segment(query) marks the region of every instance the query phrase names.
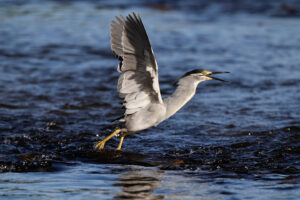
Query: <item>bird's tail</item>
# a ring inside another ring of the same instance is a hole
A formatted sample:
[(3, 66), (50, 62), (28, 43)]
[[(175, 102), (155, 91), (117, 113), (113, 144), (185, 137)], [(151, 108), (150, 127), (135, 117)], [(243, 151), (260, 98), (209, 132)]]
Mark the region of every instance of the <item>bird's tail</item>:
[(111, 121), (112, 123), (121, 122), (125, 122), (125, 120), (124, 116), (120, 116), (122, 117), (118, 117), (118, 118)]

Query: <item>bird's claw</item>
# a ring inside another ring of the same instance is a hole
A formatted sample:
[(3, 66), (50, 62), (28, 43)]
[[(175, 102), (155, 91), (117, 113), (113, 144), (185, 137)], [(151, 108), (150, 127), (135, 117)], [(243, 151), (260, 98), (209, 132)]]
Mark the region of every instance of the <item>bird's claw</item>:
[[(117, 129), (103, 140), (98, 142), (95, 146), (94, 149), (96, 150), (100, 150), (104, 149), (104, 147), (105, 143), (109, 140), (114, 136), (118, 134), (125, 129)], [(118, 147), (118, 150), (122, 149), (121, 148), (122, 143), (125, 136), (126, 135), (128, 134), (123, 135), (125, 134), (122, 134), (120, 143)]]
[(105, 141), (103, 140), (101, 141), (100, 141), (95, 145), (94, 149), (96, 150), (100, 150), (104, 149)]

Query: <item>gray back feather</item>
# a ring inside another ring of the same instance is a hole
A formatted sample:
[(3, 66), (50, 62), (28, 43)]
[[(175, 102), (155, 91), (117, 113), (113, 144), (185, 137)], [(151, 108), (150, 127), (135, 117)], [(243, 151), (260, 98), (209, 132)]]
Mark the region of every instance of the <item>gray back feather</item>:
[(154, 54), (152, 49), (145, 29), (140, 16), (133, 13), (132, 15), (128, 15), (126, 18), (122, 17), (116, 17), (117, 22), (113, 21), (111, 24), (111, 47), (114, 52), (121, 61), (117, 71), (122, 72), (118, 82), (118, 89), (121, 98), (124, 98), (124, 105), (126, 108), (125, 114), (132, 114), (152, 103), (163, 103), (160, 92), (158, 78), (158, 69)]

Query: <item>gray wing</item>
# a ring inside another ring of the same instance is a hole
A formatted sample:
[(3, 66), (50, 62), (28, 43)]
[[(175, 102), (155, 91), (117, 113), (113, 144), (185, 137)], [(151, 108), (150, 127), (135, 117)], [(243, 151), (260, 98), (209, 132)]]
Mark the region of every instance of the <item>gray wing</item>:
[(116, 21), (112, 21), (111, 26), (111, 47), (117, 58), (121, 61), (118, 67), (118, 71), (122, 73), (119, 78), (118, 83), (118, 89), (121, 98), (124, 98), (124, 105), (126, 109), (125, 115), (132, 114), (147, 106), (152, 103), (163, 103), (159, 87), (158, 74), (158, 67), (146, 32), (140, 16), (133, 13), (132, 15), (128, 15), (125, 20), (124, 16), (116, 17)]

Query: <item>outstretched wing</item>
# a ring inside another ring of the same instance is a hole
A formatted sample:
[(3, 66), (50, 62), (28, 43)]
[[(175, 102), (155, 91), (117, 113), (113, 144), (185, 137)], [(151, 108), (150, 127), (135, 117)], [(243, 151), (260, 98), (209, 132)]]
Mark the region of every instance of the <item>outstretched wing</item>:
[(152, 103), (163, 103), (159, 87), (158, 74), (158, 68), (152, 48), (140, 16), (134, 13), (131, 15), (129, 14), (126, 19), (122, 16), (115, 19), (118, 21), (112, 21), (111, 26), (111, 47), (116, 56), (121, 61), (118, 67), (118, 71), (122, 73), (119, 78), (118, 83), (118, 89), (121, 98), (124, 98), (124, 105), (126, 109), (125, 115), (132, 114)]

